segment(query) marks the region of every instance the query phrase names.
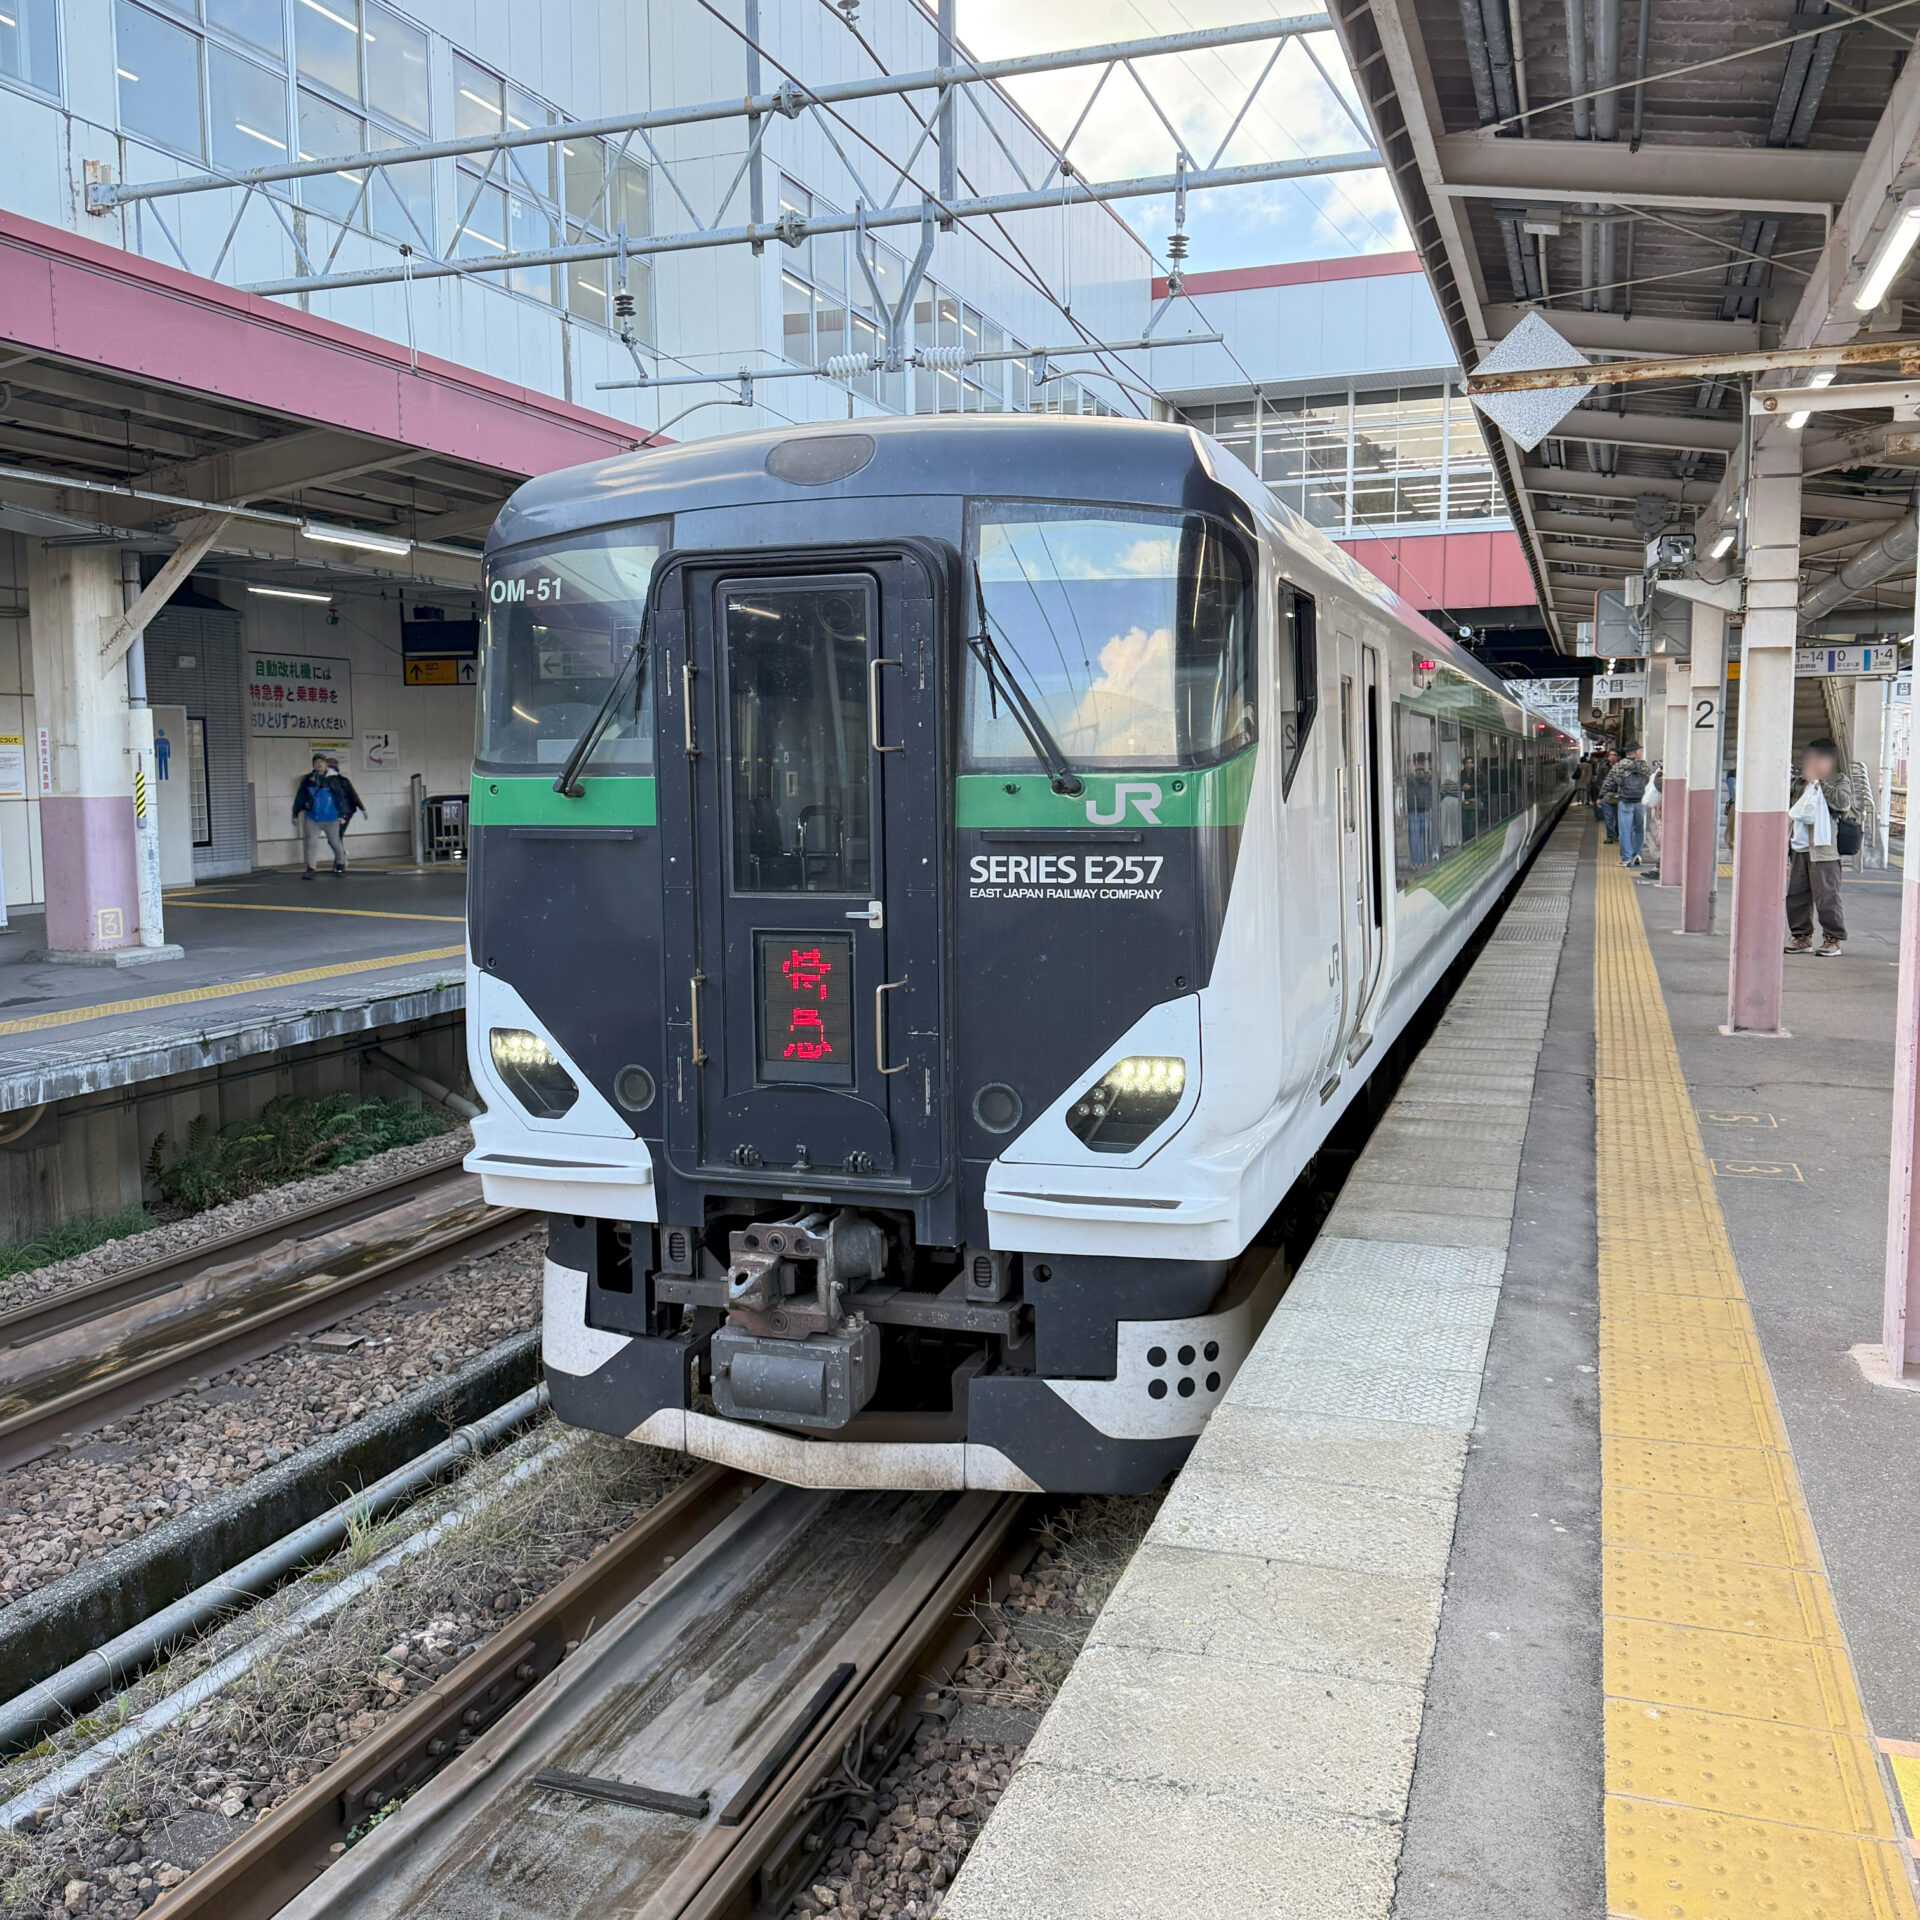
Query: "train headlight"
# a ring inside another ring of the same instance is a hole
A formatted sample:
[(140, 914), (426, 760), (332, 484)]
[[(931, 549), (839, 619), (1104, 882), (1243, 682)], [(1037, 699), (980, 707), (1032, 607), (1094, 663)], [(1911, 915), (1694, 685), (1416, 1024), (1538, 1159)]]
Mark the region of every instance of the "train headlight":
[(1117, 1063), (1069, 1109), (1065, 1122), (1070, 1130), (1089, 1150), (1124, 1154), (1138, 1147), (1171, 1116), (1182, 1100), (1186, 1082), (1186, 1061), (1174, 1056), (1131, 1056)]
[(556, 1119), (567, 1113), (579, 1098), (579, 1089), (570, 1074), (544, 1040), (530, 1030), (493, 1027), (489, 1033), (489, 1050), (493, 1065), (514, 1097), (534, 1117)]

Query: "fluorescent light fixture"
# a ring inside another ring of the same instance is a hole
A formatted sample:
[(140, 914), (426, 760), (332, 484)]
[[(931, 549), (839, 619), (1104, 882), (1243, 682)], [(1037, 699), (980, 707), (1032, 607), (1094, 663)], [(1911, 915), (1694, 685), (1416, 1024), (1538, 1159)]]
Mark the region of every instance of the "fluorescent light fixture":
[(1722, 531), (1709, 551), (1709, 559), (1717, 561), (1724, 558), (1732, 548), (1736, 537), (1734, 529), (1727, 529)]
[(271, 599), (331, 606), (333, 595), (325, 592), (253, 584), (249, 583), (246, 591), (251, 595)]
[[(1833, 384), (1837, 370), (1833, 368), (1819, 368), (1803, 384), (1806, 389), (1822, 389)], [(1804, 427), (1811, 416), (1811, 410), (1801, 410), (1790, 415), (1786, 423), (1788, 430), (1798, 432)]]
[(1879, 241), (1852, 303), (1857, 311), (1870, 312), (1881, 305), (1920, 236), (1920, 192), (1909, 192), (1902, 197)]
[(300, 530), (307, 538), (319, 543), (404, 557), (412, 551), (411, 541), (393, 536), (346, 527), (332, 526), (310, 520), (303, 523)]

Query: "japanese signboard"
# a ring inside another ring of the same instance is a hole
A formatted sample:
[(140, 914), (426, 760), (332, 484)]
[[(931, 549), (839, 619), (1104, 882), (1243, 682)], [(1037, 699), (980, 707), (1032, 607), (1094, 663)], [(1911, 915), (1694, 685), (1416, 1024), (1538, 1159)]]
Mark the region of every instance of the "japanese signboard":
[(254, 650), (246, 656), (249, 665), (248, 694), (250, 732), (256, 735), (348, 741), (353, 737), (350, 662), (339, 658), (277, 654)]
[(1646, 698), (1646, 676), (1644, 672), (1630, 672), (1595, 676), (1592, 681), (1593, 697), (1597, 700), (1640, 700)]
[(22, 734), (0, 734), (0, 799), (23, 799), (27, 798), (25, 742)]
[(404, 661), (404, 683), (409, 686), (472, 686), (477, 684), (477, 663), (474, 659), (407, 657)]
[(1795, 657), (1795, 674), (1802, 676), (1892, 676), (1898, 671), (1898, 648), (1895, 643), (1880, 644), (1849, 644), (1797, 647)]

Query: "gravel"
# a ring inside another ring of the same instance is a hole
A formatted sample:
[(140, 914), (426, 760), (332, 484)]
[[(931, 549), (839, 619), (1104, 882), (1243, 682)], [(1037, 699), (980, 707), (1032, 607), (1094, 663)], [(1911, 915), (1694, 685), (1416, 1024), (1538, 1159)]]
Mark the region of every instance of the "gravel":
[(427, 1141), (395, 1148), (330, 1173), (268, 1189), (237, 1201), (120, 1239), (71, 1258), (0, 1282), (0, 1314), (144, 1263), (184, 1252), (213, 1238), (257, 1225), (316, 1204), (343, 1197), (419, 1169), (457, 1161), (471, 1146), (470, 1129), (463, 1125)]
[(70, 1451), (54, 1451), (0, 1476), (0, 1608), (78, 1566), (84, 1560), (177, 1514), (464, 1361), (538, 1321), (545, 1245), (544, 1225), (502, 1249), (435, 1275), (402, 1294), (380, 1298), (339, 1321), (327, 1333), (365, 1336), (346, 1352), (321, 1347), (304, 1335), (270, 1355), (216, 1375), (86, 1436)]
[(1004, 1599), (982, 1613), (983, 1638), (971, 1648), (940, 1703), (946, 1722), (930, 1719), (882, 1781), (867, 1816), (847, 1820), (821, 1872), (788, 1908), (789, 1920), (832, 1914), (848, 1920), (924, 1920), (938, 1912), (943, 1894), (1006, 1786), (1028, 1740), (1075, 1660), (1096, 1616), (1157, 1511), (1161, 1495), (1082, 1500), (1045, 1524), (1045, 1543), (1023, 1576), (1014, 1576)]
[[(0, 1834), (0, 1918), (60, 1920), (80, 1914), (130, 1920), (270, 1808), (324, 1769), (560, 1581), (693, 1469), (684, 1457), (581, 1433), (546, 1468), (388, 1574), (370, 1592), (281, 1648), (207, 1706), (92, 1777), (29, 1830)], [(126, 1697), (129, 1711), (142, 1709), (313, 1596), (315, 1585), (363, 1565), (410, 1532), (562, 1435), (550, 1418), (398, 1521), (372, 1531), (321, 1570), (209, 1637)], [(86, 1743), (76, 1730), (0, 1772), (0, 1799), (12, 1795)]]

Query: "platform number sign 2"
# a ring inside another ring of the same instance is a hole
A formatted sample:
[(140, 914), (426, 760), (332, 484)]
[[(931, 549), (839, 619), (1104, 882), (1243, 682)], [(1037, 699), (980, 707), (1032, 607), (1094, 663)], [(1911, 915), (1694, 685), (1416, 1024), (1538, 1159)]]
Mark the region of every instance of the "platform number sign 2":
[(1701, 697), (1694, 702), (1694, 710), (1693, 729), (1711, 731), (1716, 724), (1717, 700), (1711, 695)]
[(852, 936), (806, 933), (758, 933), (757, 1076), (762, 1082), (846, 1087), (854, 1083), (851, 1000)]

